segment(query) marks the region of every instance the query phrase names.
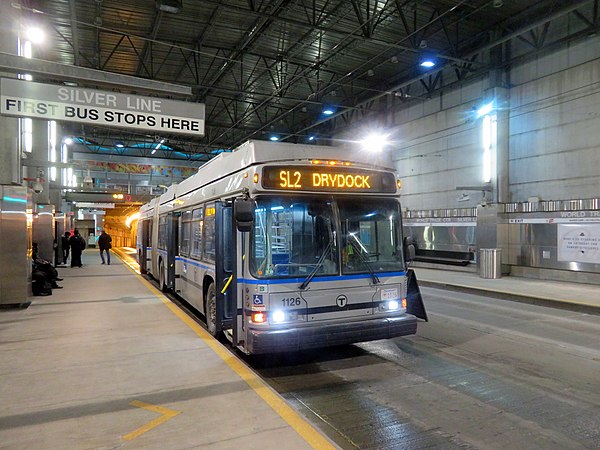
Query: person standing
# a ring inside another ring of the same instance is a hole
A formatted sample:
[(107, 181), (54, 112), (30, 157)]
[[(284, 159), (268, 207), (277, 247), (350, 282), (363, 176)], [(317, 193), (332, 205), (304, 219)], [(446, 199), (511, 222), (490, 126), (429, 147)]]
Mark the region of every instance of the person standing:
[(82, 252), (86, 246), (85, 240), (80, 236), (78, 229), (74, 229), (74, 235), (69, 238), (69, 243), (71, 251), (71, 267), (82, 267), (81, 256)]
[(61, 245), (63, 256), (63, 264), (66, 264), (69, 256), (69, 240), (70, 236), (71, 236), (69, 231), (65, 231), (64, 236), (61, 236)]
[(112, 239), (110, 235), (105, 232), (103, 229), (102, 232), (98, 239), (98, 245), (100, 250), (100, 254), (102, 262), (102, 264), (105, 264), (104, 252), (106, 252), (106, 261), (109, 266), (110, 264), (110, 251)]

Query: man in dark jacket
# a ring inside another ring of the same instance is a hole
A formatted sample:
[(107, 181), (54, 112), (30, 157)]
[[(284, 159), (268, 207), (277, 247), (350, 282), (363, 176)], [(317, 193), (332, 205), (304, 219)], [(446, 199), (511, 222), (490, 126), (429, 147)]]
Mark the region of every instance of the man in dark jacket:
[(69, 256), (69, 240), (70, 236), (71, 236), (69, 231), (65, 231), (64, 236), (61, 236), (61, 246), (63, 255), (63, 264), (66, 264)]
[(75, 229), (73, 235), (69, 239), (69, 243), (71, 250), (71, 267), (82, 267), (81, 256), (82, 252), (86, 246), (85, 240), (80, 236), (78, 229)]
[(110, 251), (112, 239), (110, 235), (105, 232), (105, 230), (103, 230), (97, 241), (100, 250), (100, 254), (102, 262), (102, 264), (105, 264), (104, 252), (106, 252), (106, 257), (107, 257), (106, 261), (109, 266), (110, 264)]

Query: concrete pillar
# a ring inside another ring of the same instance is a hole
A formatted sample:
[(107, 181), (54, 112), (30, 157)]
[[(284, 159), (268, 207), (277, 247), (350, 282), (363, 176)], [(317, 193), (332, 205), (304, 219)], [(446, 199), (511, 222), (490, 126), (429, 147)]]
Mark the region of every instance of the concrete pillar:
[[(21, 156), (19, 147), (18, 130), (18, 119), (6, 116), (0, 116), (0, 184), (22, 184), (21, 163)], [(18, 10), (12, 7), (10, 1), (0, 1), (0, 51), (12, 54), (17, 54), (19, 17)], [(4, 73), (0, 72), (0, 76), (5, 77), (14, 77), (14, 74)]]
[[(40, 119), (33, 119), (33, 148), (31, 156), (33, 160), (45, 163), (49, 161), (48, 130), (48, 121)], [(43, 187), (43, 192), (34, 194), (34, 202), (40, 204), (49, 204), (50, 186), (50, 173), (49, 166), (45, 164), (38, 167), (30, 167), (29, 174), (29, 178), (41, 178), (40, 182)]]
[(509, 139), (510, 135), (509, 124), (510, 113), (509, 108), (510, 103), (508, 90), (497, 86), (494, 91), (496, 102), (496, 140), (495, 144), (496, 152), (496, 178), (494, 193), (495, 191), (494, 201), (498, 203), (506, 203), (510, 202), (509, 176)]

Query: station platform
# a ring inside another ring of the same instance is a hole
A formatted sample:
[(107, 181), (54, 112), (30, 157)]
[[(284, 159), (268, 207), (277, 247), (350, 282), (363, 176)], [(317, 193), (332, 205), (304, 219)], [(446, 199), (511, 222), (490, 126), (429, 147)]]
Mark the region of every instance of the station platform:
[(98, 250), (89, 249), (83, 253), (83, 268), (58, 268), (64, 289), (55, 289), (51, 296), (31, 298), (32, 304), (26, 309), (0, 310), (0, 448), (17, 449), (95, 449), (106, 448), (181, 449), (278, 449), (337, 448), (317, 428), (288, 405), (285, 400), (264, 383), (241, 361), (152, 285), (132, 270), (113, 254), (111, 265), (101, 265)]
[(591, 284), (571, 283), (556, 281), (541, 280), (512, 276), (505, 276), (495, 279), (483, 279), (475, 272), (455, 271), (448, 269), (438, 269), (414, 267), (420, 287), (425, 286), (461, 291), (467, 293), (486, 295), (501, 299), (516, 301), (584, 312), (595, 314), (600, 314), (600, 286)]

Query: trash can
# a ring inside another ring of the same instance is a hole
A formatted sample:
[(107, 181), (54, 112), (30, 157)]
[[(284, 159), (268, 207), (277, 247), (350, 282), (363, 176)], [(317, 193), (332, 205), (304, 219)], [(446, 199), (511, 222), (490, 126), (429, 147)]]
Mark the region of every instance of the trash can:
[(480, 249), (479, 254), (479, 273), (481, 278), (492, 279), (496, 279), (501, 277), (501, 256), (502, 250), (498, 248), (489, 248), (487, 249)]

